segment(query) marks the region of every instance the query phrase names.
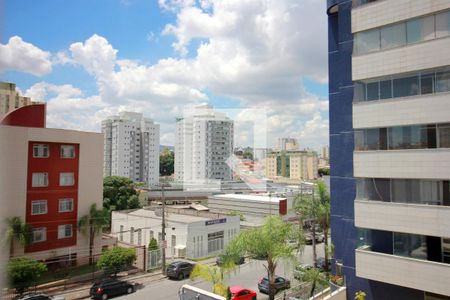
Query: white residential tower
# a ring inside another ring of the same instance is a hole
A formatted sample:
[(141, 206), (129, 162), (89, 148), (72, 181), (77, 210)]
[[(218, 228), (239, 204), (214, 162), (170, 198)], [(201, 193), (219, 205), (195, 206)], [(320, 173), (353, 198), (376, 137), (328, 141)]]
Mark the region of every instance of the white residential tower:
[(150, 186), (159, 182), (159, 144), (160, 126), (148, 118), (144, 118), (141, 113), (127, 112), (122, 112), (117, 116), (111, 116), (102, 122), (102, 131), (104, 134), (104, 176), (120, 176), (127, 177), (137, 182), (145, 182)]
[(227, 162), (228, 158), (233, 155), (233, 121), (221, 113), (215, 112), (211, 106), (204, 105), (195, 108), (192, 112), (186, 113), (184, 118), (177, 118), (175, 152), (175, 180), (182, 182), (204, 182), (212, 180), (232, 180), (232, 171)]

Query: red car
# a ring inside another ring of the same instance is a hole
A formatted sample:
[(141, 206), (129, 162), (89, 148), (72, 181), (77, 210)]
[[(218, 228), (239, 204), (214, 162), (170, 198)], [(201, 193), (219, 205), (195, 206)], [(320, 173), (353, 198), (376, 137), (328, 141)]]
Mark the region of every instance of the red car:
[(245, 288), (238, 286), (233, 286), (229, 288), (232, 295), (231, 298), (231, 300), (256, 300), (257, 298), (257, 294), (255, 291)]

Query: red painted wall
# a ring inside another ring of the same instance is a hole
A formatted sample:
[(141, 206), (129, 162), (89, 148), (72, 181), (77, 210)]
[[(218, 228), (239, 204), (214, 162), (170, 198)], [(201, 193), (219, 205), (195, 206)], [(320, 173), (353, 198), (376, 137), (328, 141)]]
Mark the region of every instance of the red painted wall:
[(279, 203), (279, 214), (282, 215), (286, 215), (287, 213), (287, 199), (283, 199), (285, 200), (280, 200)]
[(46, 124), (46, 104), (32, 104), (34, 105), (25, 106), (14, 110), (4, 116), (0, 123), (0, 124), (4, 125), (15, 126), (28, 127), (32, 127), (45, 128)]
[[(26, 222), (35, 228), (40, 227), (46, 227), (46, 241), (34, 243), (25, 248), (25, 252), (34, 252), (76, 245), (77, 229), (78, 189), (79, 155), (79, 145), (67, 143), (50, 143), (43, 141), (30, 141), (28, 147), (27, 193)], [(32, 172), (44, 172), (48, 173), (48, 187), (32, 187)], [(31, 215), (31, 204), (33, 200), (47, 200), (47, 213), (40, 215)], [(49, 144), (49, 157), (45, 158), (37, 158), (33, 157), (33, 144)], [(74, 186), (59, 186), (59, 174), (62, 172), (74, 172)], [(58, 225), (72, 224), (72, 238), (57, 239)], [(73, 211), (59, 213), (59, 198), (73, 198)], [(75, 158), (60, 158), (60, 145), (75, 145)]]

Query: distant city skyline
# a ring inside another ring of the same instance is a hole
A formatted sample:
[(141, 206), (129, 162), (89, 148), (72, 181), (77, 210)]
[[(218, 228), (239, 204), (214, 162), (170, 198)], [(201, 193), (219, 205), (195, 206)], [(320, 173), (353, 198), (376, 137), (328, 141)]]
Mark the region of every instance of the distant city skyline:
[[(48, 127), (73, 129), (101, 132), (101, 120), (122, 111), (141, 112), (161, 125), (161, 145), (175, 145), (175, 119), (187, 107), (204, 103), (223, 109), (266, 108), (268, 117), (268, 147), (275, 146), (277, 137), (291, 136), (300, 140), (302, 145), (317, 149), (328, 142), (328, 96), (326, 46), (326, 17), (322, 12), (323, 0), (304, 0), (301, 5), (291, 1), (177, 1), (171, 0), (149, 1), (139, 0), (117, 1), (90, 1), (84, 0), (57, 2), (50, 1), (36, 2), (18, 0), (2, 2), (2, 35), (0, 41), (0, 80), (15, 83), (22, 94), (38, 101), (47, 101)], [(245, 140), (236, 140), (235, 145), (247, 145)], [(314, 26), (314, 31), (301, 29)]]

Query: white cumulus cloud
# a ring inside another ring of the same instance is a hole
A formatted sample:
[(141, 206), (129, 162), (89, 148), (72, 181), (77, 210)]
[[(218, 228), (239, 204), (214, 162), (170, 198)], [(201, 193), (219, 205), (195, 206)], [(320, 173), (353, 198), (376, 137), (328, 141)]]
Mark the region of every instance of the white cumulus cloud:
[(50, 73), (52, 69), (51, 56), (49, 52), (44, 51), (30, 43), (24, 42), (20, 36), (14, 36), (9, 39), (8, 44), (0, 44), (0, 72), (10, 70), (23, 72), (32, 74), (36, 76), (42, 76)]

